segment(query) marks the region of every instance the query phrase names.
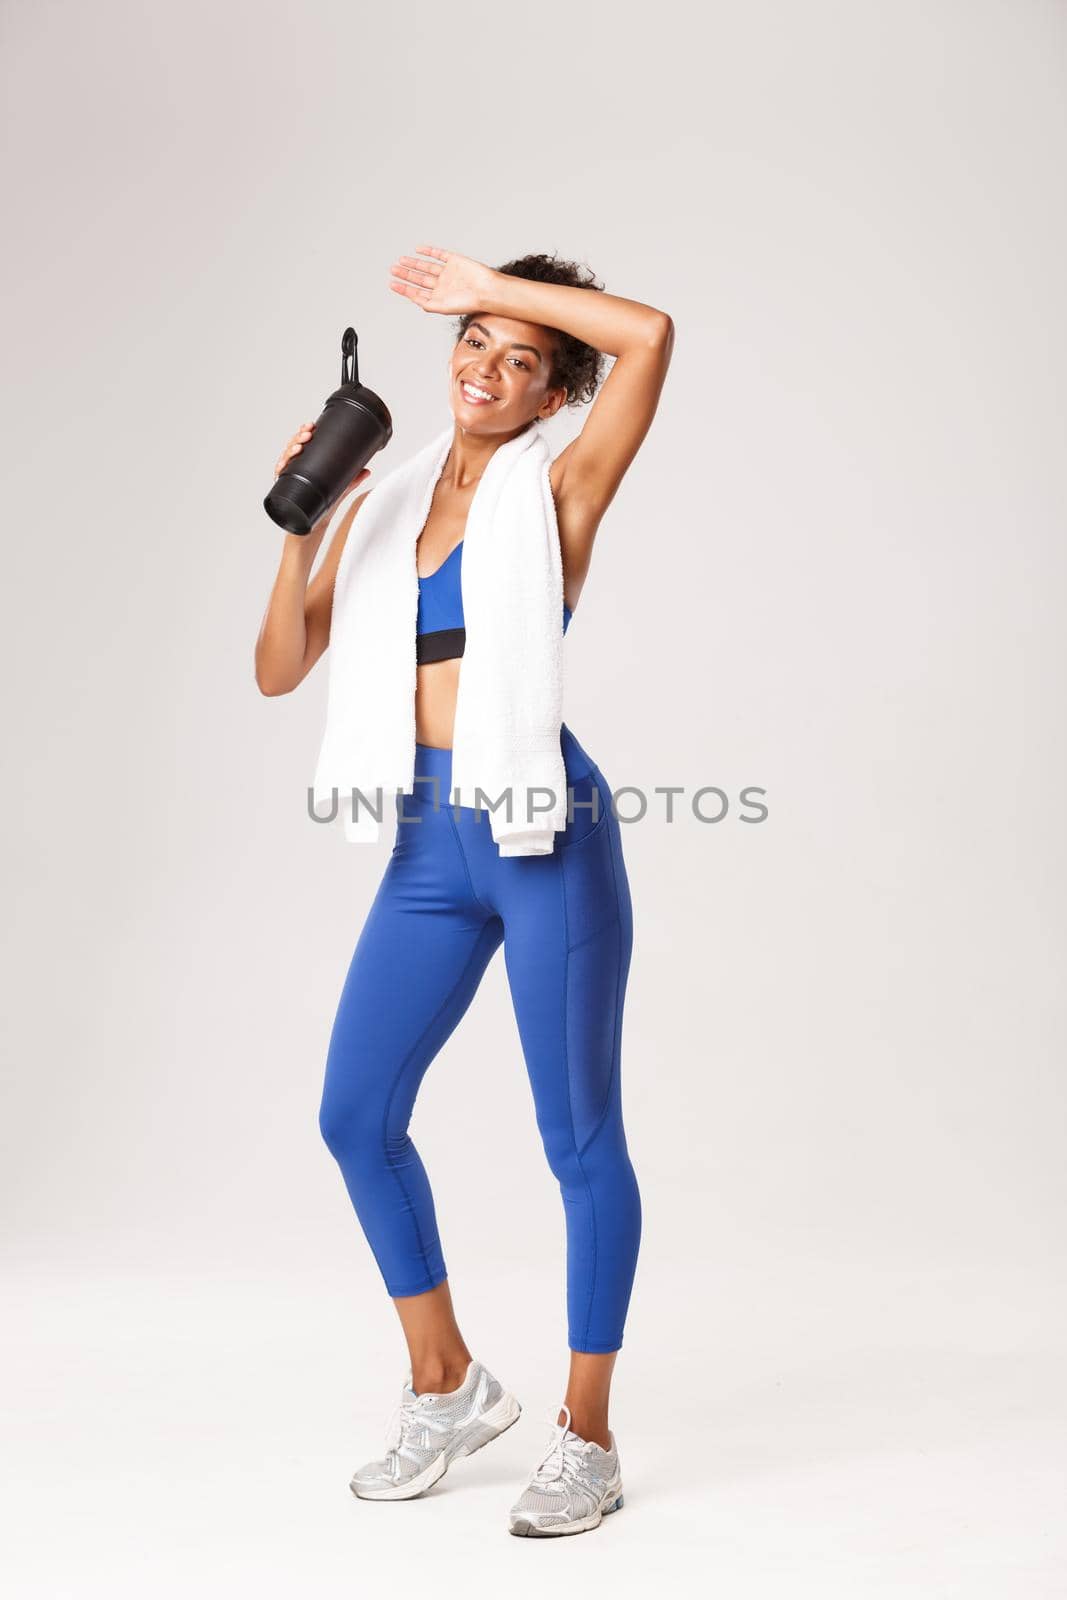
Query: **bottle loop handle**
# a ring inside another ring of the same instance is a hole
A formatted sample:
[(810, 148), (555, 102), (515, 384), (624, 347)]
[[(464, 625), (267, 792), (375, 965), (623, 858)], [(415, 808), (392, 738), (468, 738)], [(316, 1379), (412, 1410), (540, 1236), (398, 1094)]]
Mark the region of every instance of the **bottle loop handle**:
[[(353, 327), (348, 327), (345, 331), (342, 338), (342, 358), (341, 379), (342, 383), (359, 384), (358, 367), (358, 355), (357, 351), (358, 337)], [(349, 362), (352, 366), (349, 373)]]

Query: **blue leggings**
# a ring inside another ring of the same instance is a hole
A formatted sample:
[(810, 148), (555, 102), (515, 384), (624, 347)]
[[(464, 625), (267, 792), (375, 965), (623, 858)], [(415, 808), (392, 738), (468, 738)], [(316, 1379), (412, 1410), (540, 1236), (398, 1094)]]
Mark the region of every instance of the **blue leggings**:
[[(500, 943), (545, 1153), (561, 1190), (566, 1224), (568, 1339), (574, 1351), (609, 1352), (620, 1349), (639, 1247), (642, 1206), (624, 1135), (620, 1078), (622, 1015), (633, 937), (630, 893), (610, 787), (564, 723), (560, 740), (574, 812), (548, 856), (501, 857), (492, 838), (489, 813), (450, 806), (451, 750), (417, 744), (415, 794), (397, 795), (396, 842), (351, 959), (330, 1041), (319, 1121), (322, 1135), (336, 1160), (390, 1296), (426, 1293), (447, 1277), (428, 1177), (407, 1131), (417, 1092), (428, 1066), (463, 1017)], [(526, 1220), (515, 1218), (514, 1234), (543, 1225), (535, 1205)]]

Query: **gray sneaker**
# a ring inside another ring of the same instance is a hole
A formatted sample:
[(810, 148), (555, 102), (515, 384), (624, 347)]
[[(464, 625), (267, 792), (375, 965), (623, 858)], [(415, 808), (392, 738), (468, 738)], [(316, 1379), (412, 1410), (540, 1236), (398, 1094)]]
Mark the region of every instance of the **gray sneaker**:
[(410, 1370), (398, 1405), (390, 1421), (385, 1457), (359, 1468), (350, 1481), (350, 1489), (360, 1498), (375, 1500), (399, 1500), (419, 1496), (441, 1478), (454, 1459), (470, 1455), (511, 1426), (520, 1416), (521, 1406), (478, 1361), (472, 1359), (460, 1388), (446, 1394), (416, 1393), (411, 1386)]
[(597, 1528), (605, 1515), (623, 1506), (623, 1489), (615, 1436), (610, 1433), (611, 1449), (606, 1451), (596, 1443), (583, 1440), (570, 1430), (571, 1412), (564, 1404), (565, 1424), (551, 1422), (553, 1439), (509, 1515), (509, 1530), (512, 1535), (540, 1537), (575, 1534)]

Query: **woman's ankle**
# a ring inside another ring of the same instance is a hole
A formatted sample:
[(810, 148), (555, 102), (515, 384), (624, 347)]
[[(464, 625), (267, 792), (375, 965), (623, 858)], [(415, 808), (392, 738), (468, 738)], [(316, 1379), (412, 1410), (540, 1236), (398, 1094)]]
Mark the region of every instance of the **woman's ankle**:
[[(603, 1412), (583, 1412), (580, 1406), (576, 1407), (568, 1402), (568, 1407), (571, 1411), (570, 1430), (581, 1439), (596, 1443), (606, 1450), (610, 1449), (610, 1439), (607, 1418)], [(567, 1420), (561, 1409), (556, 1421), (561, 1425)]]
[(469, 1369), (471, 1357), (435, 1357), (412, 1360), (412, 1386), (417, 1394), (428, 1393), (441, 1394), (453, 1392), (462, 1385)]

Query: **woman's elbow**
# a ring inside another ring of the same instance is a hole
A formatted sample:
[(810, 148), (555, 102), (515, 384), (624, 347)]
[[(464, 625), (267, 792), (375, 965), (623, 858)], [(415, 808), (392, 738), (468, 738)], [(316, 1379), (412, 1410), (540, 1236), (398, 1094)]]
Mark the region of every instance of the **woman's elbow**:
[(659, 311), (652, 323), (649, 336), (649, 342), (653, 347), (671, 349), (674, 341), (674, 324), (670, 315), (663, 311)]
[(662, 319), (657, 332), (657, 344), (669, 354), (673, 349), (675, 342), (675, 325), (673, 325), (673, 318), (666, 312), (662, 312)]
[(275, 671), (273, 672), (264, 664), (257, 660), (255, 664), (255, 679), (256, 685), (262, 695), (269, 698), (278, 697), (289, 693), (296, 688), (300, 680), (284, 676)]

